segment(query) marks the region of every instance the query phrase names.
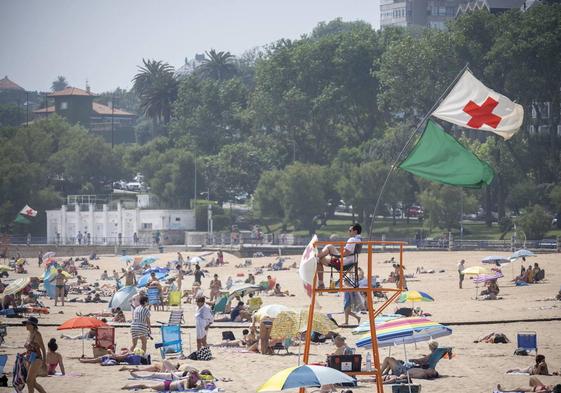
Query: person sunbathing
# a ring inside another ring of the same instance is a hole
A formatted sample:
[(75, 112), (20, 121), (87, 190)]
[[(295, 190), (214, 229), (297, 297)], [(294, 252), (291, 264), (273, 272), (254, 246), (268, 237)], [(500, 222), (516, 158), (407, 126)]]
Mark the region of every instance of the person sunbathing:
[(545, 355), (538, 354), (535, 358), (535, 364), (524, 368), (513, 368), (506, 371), (506, 373), (527, 373), (531, 375), (549, 375), (548, 367), (545, 361)]
[(536, 392), (557, 393), (561, 393), (561, 384), (551, 385), (546, 385), (540, 381), (537, 377), (531, 376), (529, 380), (529, 386), (525, 387), (517, 387), (510, 389), (504, 387), (499, 384), (497, 386), (497, 390), (501, 392)]
[(109, 354), (98, 357), (90, 358), (81, 358), (78, 360), (82, 363), (91, 364), (103, 363), (109, 360), (113, 360), (118, 363), (125, 362), (127, 363), (131, 356), (135, 356), (134, 353), (127, 350), (123, 350), (117, 354)]
[(393, 375), (398, 375), (406, 373), (408, 369), (409, 370), (413, 368), (427, 368), (431, 356), (438, 347), (438, 343), (432, 340), (429, 344), (430, 353), (429, 354), (417, 359), (411, 359), (405, 362), (391, 357), (386, 357), (383, 362), (381, 366), (382, 374), (385, 375), (391, 371)]
[(508, 343), (511, 341), (502, 333), (497, 333), (493, 332), (489, 334), (478, 340), (475, 340), (474, 343), (481, 343), (479, 342), (488, 343)]
[(180, 371), (160, 372), (135, 371), (131, 370), (130, 373), (131, 377), (138, 379), (164, 380), (178, 380), (182, 379), (187, 378), (191, 370)]
[(144, 384), (146, 383), (129, 384), (122, 387), (122, 390), (144, 389), (151, 389), (157, 391), (184, 391), (184, 390), (197, 388), (203, 386), (203, 383), (200, 378), (198, 372), (194, 371), (190, 371), (181, 379), (176, 381), (172, 381), (168, 380), (154, 384), (150, 385)]
[(186, 370), (181, 370), (182, 367), (187, 365), (182, 365), (179, 363), (175, 364), (169, 361), (170, 360), (156, 361), (154, 360), (150, 365), (141, 367), (137, 366), (122, 366), (118, 371), (128, 371), (151, 372), (174, 372), (178, 370), (184, 371)]
[(408, 370), (408, 373), (404, 373), (397, 375), (385, 375), (383, 378), (383, 384), (391, 384), (404, 382), (408, 382), (408, 375), (410, 379), (434, 379), (439, 377), (439, 374), (436, 370), (428, 368), (428, 369), (419, 368), (415, 367)]

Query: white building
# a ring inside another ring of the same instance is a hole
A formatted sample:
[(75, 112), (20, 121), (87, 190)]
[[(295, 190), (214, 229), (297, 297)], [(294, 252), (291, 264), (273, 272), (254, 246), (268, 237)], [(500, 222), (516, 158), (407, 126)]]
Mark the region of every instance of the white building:
[(195, 230), (195, 214), (193, 210), (187, 209), (158, 209), (150, 208), (148, 196), (138, 195), (136, 200), (130, 198), (119, 200), (106, 199), (95, 196), (68, 196), (67, 204), (56, 210), (47, 210), (47, 239), (48, 243), (71, 244), (121, 244), (125, 245), (140, 244), (152, 244), (157, 235), (163, 244), (183, 244), (185, 237), (185, 231)]

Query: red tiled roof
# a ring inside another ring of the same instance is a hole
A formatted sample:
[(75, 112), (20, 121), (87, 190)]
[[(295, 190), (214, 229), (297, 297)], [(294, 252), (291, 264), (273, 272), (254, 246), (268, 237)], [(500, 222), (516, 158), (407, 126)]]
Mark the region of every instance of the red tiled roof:
[(55, 112), (55, 108), (54, 106), (50, 106), (45, 109), (45, 108), (38, 109), (33, 111), (33, 113), (40, 114), (50, 113), (54, 113)]
[(17, 84), (9, 79), (6, 75), (3, 79), (0, 79), (0, 90), (15, 90), (26, 91), (22, 87)]
[(92, 108), (95, 113), (99, 115), (106, 116), (111, 116), (112, 114), (116, 116), (136, 116), (132, 113), (126, 112), (126, 111), (115, 108), (112, 112), (112, 108), (108, 106), (99, 103), (93, 102)]
[(57, 91), (49, 94), (49, 97), (53, 97), (72, 96), (95, 96), (95, 95), (87, 91), (74, 87), (67, 87), (61, 91)]

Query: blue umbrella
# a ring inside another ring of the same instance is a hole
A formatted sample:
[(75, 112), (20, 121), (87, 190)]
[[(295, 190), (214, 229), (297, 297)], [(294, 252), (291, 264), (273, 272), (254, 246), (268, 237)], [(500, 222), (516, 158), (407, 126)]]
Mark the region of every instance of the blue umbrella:
[(519, 258), (526, 257), (534, 257), (537, 255), (532, 252), (528, 250), (524, 249), (520, 249), (512, 254), (509, 259), (512, 261), (513, 261)]
[(141, 261), (139, 265), (142, 266), (143, 266), (154, 263), (157, 259), (158, 261), (158, 257), (152, 256), (145, 256)]
[[(147, 285), (151, 278), (151, 274), (149, 273), (150, 274), (145, 274), (139, 279), (137, 283), (137, 287), (143, 287)], [(161, 280), (167, 277), (168, 273), (166, 273), (156, 272), (155, 275), (158, 280)]]
[(143, 275), (149, 274), (153, 272), (158, 273), (166, 273), (166, 274), (170, 272), (170, 269), (169, 269), (165, 267), (153, 267), (149, 269), (148, 269), (143, 272)]
[(137, 288), (133, 286), (125, 286), (117, 291), (112, 297), (109, 303), (109, 308), (115, 308), (120, 307), (123, 311), (127, 311), (131, 310), (131, 302), (132, 298), (137, 292)]

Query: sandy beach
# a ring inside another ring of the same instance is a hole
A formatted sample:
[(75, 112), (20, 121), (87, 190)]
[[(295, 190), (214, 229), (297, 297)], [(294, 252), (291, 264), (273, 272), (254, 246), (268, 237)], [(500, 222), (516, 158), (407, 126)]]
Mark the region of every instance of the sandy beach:
[[(423, 310), (432, 314), (431, 320), (450, 325), (453, 335), (438, 339), (440, 346), (453, 346), (454, 358), (440, 361), (437, 368), (442, 377), (431, 381), (415, 380), (423, 386), (422, 392), (492, 392), (497, 383), (512, 386), (527, 385), (528, 376), (505, 374), (506, 369), (513, 367), (526, 367), (533, 364), (533, 357), (514, 356), (517, 331), (537, 331), (539, 352), (545, 356), (551, 372), (561, 370), (561, 323), (556, 321), (520, 322), (504, 323), (503, 321), (535, 320), (561, 317), (561, 302), (547, 299), (555, 297), (561, 286), (561, 258), (559, 254), (541, 254), (527, 262), (537, 262), (546, 272), (546, 282), (517, 288), (510, 280), (519, 273), (521, 261), (503, 267), (504, 278), (499, 279), (502, 299), (493, 301), (475, 301), (475, 284), (466, 278), (463, 289), (459, 290), (456, 266), (461, 259), (466, 259), (466, 266), (481, 265), (481, 259), (490, 252), (408, 252), (403, 255), (407, 273), (414, 273), (417, 267), (423, 266), (425, 270), (435, 269), (435, 274), (418, 274), (408, 281), (409, 288), (425, 291), (434, 297), (435, 303), (422, 303)], [(291, 355), (264, 355), (213, 347), (214, 360), (204, 362), (184, 361), (199, 369), (209, 369), (217, 377), (231, 378), (232, 382), (217, 382), (218, 386), (226, 392), (253, 392), (274, 373), (298, 363), (298, 347), (291, 347)], [(55, 326), (41, 326), (40, 330), (46, 343), (52, 336), (58, 339), (59, 351), (63, 356), (68, 376), (40, 378), (39, 382), (50, 392), (116, 392), (130, 382), (128, 373), (118, 371), (119, 367), (105, 367), (77, 362), (83, 348), (81, 340), (62, 340)], [(301, 286), (296, 268), (278, 272), (271, 272), (283, 288), (296, 296), (282, 297), (262, 296), (264, 304), (281, 304), (302, 309), (310, 303)], [(266, 265), (274, 261), (274, 257), (252, 258), (252, 269), (234, 268), (244, 260), (225, 253), (225, 261), (229, 263), (223, 267), (211, 267), (203, 282), (206, 295), (212, 274), (217, 273), (224, 284), (229, 275), (234, 279), (245, 279), (254, 267)], [(46, 300), (51, 313), (40, 317), (40, 324), (55, 325), (73, 317), (78, 313), (102, 312), (108, 304), (67, 303), (64, 307), (54, 307), (54, 302)], [(5, 344), (0, 347), (0, 352), (10, 355), (6, 369), (11, 371), (16, 353), (23, 351), (26, 334), (24, 327), (9, 326)], [(116, 256), (102, 256), (96, 263), (100, 270), (78, 270), (90, 283), (99, 280), (102, 270), (120, 269), (126, 265)], [(330, 294), (319, 298), (322, 312), (342, 312), (342, 296)], [(397, 253), (374, 254), (374, 272), (382, 278), (387, 277), (392, 267), (382, 262), (393, 256), (399, 258)], [(492, 332), (503, 332), (511, 340), (510, 344), (476, 344), (472, 341)], [(312, 362), (323, 361), (326, 354), (333, 351), (334, 345), (329, 342), (321, 345), (312, 345)], [(222, 330), (233, 330), (236, 336), (241, 336), (241, 329), (220, 328), (221, 323), (215, 323), (209, 334), (209, 343), (220, 343)], [(193, 327), (183, 329), (184, 350), (187, 355), (191, 347), (195, 349), (195, 331)], [(129, 328), (117, 328), (117, 348), (129, 347), (131, 343)], [(408, 355), (412, 357), (427, 353), (427, 343), (407, 346)], [(183, 304), (186, 325), (194, 325), (195, 305)], [(159, 329), (153, 327), (154, 339), (147, 344), (154, 359), (160, 359), (154, 343), (160, 340)], [(42, 270), (33, 259), (27, 267), (31, 276), (42, 276)], [(347, 343), (353, 347), (358, 336), (352, 335), (351, 329), (343, 328), (339, 332), (347, 337)], [(167, 321), (169, 312), (152, 312), (151, 321)], [(163, 266), (166, 261), (175, 259), (175, 253), (159, 254), (158, 265)], [(376, 390), (372, 383), (360, 383), (356, 391)], [(542, 380), (548, 383), (561, 383), (561, 377), (545, 376)], [(392, 355), (403, 359), (403, 347), (392, 348)], [(187, 276), (183, 283), (183, 288), (191, 288), (193, 276)], [(300, 260), (300, 256), (289, 256), (287, 266)], [(86, 342), (86, 356), (92, 356), (91, 342)], [(18, 319), (3, 319), (7, 324), (18, 323)], [(366, 266), (366, 255), (362, 254), (360, 264)], [(379, 351), (382, 358), (388, 354), (388, 348)], [(265, 271), (263, 276), (255, 277), (258, 282), (270, 273)], [(194, 256), (198, 253), (183, 252), (184, 255)], [(12, 273), (10, 279), (24, 276)], [(131, 319), (131, 312), (126, 312), (127, 321)], [(391, 305), (388, 311), (392, 311), (399, 305)], [(12, 391), (12, 388), (0, 388), (0, 391)], [(69, 334), (80, 334), (78, 330)], [(244, 277), (236, 277), (243, 272)]]

